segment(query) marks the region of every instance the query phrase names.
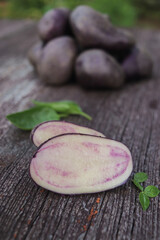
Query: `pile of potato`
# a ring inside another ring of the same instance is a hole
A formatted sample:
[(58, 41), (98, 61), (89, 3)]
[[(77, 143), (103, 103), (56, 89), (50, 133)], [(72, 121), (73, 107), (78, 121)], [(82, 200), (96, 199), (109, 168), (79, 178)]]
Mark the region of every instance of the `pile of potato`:
[(72, 11), (65, 8), (58, 8), (48, 11), (41, 19), (38, 26), (38, 31), (41, 41), (31, 48), (28, 55), (30, 62), (32, 63), (42, 80), (53, 85), (59, 85), (64, 84), (74, 78), (82, 86), (88, 88), (117, 88), (122, 86), (126, 80), (146, 78), (151, 76), (153, 64), (149, 54), (143, 49), (137, 46), (133, 35), (129, 32), (123, 29), (118, 28), (112, 25), (108, 16), (100, 13), (87, 6), (79, 6)]

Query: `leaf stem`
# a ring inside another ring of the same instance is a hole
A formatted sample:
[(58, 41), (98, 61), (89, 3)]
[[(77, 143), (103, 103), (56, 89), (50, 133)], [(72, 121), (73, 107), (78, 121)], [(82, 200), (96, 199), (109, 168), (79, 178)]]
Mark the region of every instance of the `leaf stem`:
[(89, 120), (92, 120), (92, 117), (87, 114), (83, 112), (79, 112), (78, 114), (84, 117)]
[(143, 191), (143, 187), (139, 184), (141, 183), (138, 183), (134, 178), (132, 181), (137, 187), (137, 189), (138, 187), (140, 191)]

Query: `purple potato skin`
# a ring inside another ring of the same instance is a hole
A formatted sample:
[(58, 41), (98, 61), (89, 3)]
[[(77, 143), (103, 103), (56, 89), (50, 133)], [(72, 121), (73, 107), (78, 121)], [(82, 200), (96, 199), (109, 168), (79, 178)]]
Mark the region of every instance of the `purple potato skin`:
[(41, 54), (43, 47), (43, 43), (41, 42), (37, 42), (39, 43), (34, 44), (30, 49), (28, 53), (28, 59), (35, 69), (35, 70), (37, 69)]
[(66, 37), (61, 37), (51, 40), (44, 48), (42, 52), (40, 62), (38, 66), (38, 72), (40, 76), (40, 78), (46, 82), (47, 83), (55, 85), (60, 85), (65, 83), (69, 81), (70, 80), (73, 73), (75, 60), (76, 58), (77, 53), (77, 49), (75, 41), (70, 37), (64, 36)]
[(96, 49), (92, 49), (94, 50), (89, 50), (84, 52), (80, 55), (79, 56), (76, 61), (76, 79), (79, 84), (84, 87), (89, 88), (101, 89), (106, 88), (118, 88), (122, 86), (124, 82), (124, 74), (122, 68), (114, 58), (102, 50)]
[(122, 63), (122, 67), (125, 73), (126, 79), (131, 80), (137, 78), (146, 78), (151, 76), (153, 67), (153, 63), (147, 51), (142, 48), (138, 47), (135, 47)]
[(54, 38), (64, 35), (68, 35), (67, 34), (69, 30), (69, 20), (70, 10), (66, 8), (57, 8), (55, 9), (49, 10), (42, 18), (39, 23), (38, 28), (39, 35), (41, 39), (45, 42), (47, 42)]
[(73, 32), (78, 42), (82, 47), (87, 48), (98, 48), (106, 50), (110, 52), (115, 52), (119, 51), (121, 52), (125, 50), (131, 49), (135, 43), (135, 41), (133, 37), (128, 31), (120, 29), (114, 27), (109, 20), (109, 18), (103, 14), (100, 13), (87, 6), (79, 6), (71, 13), (70, 17), (70, 21), (72, 29)]

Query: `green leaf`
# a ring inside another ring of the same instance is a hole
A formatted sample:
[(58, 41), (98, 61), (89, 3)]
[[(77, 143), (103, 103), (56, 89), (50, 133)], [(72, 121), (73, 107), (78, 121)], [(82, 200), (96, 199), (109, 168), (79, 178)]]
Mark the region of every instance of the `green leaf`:
[(38, 106), (45, 106), (50, 107), (56, 111), (57, 112), (67, 116), (71, 114), (80, 115), (88, 119), (89, 120), (93, 119), (87, 114), (83, 112), (80, 106), (76, 103), (72, 101), (66, 100), (67, 101), (51, 102), (41, 102), (33, 100), (32, 101), (33, 103)]
[(142, 191), (143, 191), (143, 187), (141, 186), (139, 182), (138, 182), (134, 179), (131, 181)]
[(52, 108), (57, 112), (63, 113), (68, 111), (70, 107), (69, 104), (73, 102), (71, 101), (67, 101), (51, 102), (41, 102), (33, 100), (32, 101), (33, 103), (38, 106), (47, 106)]
[(142, 192), (139, 194), (139, 200), (142, 207), (144, 211), (147, 210), (150, 204), (150, 201), (148, 196), (144, 194), (146, 193)]
[(58, 114), (52, 109), (49, 107), (35, 106), (37, 107), (34, 107), (24, 111), (11, 114), (5, 117), (9, 120), (9, 121), (17, 127), (24, 130), (29, 130), (33, 129), (36, 125), (45, 121), (54, 120), (59, 120), (60, 118)]
[(10, 121), (16, 126), (21, 129), (26, 130), (30, 130), (40, 123), (46, 121), (54, 120), (58, 120), (62, 117), (66, 117), (70, 115), (71, 114), (76, 114), (81, 115), (85, 117), (91, 121), (91, 117), (87, 114), (83, 112), (79, 105), (72, 101), (68, 101), (50, 102), (43, 102), (33, 101), (35, 100), (31, 101), (36, 105), (36, 107), (20, 112), (14, 113), (7, 116), (6, 116), (9, 121)]
[(60, 117), (61, 118), (65, 118), (69, 116), (69, 114), (65, 113), (58, 113)]
[(144, 191), (145, 194), (149, 197), (155, 197), (159, 195), (160, 191), (156, 186), (150, 185), (146, 187)]
[(147, 180), (148, 178), (147, 174), (143, 172), (138, 172), (140, 173), (136, 173), (134, 176), (134, 180), (135, 180), (140, 183), (141, 182), (143, 182)]

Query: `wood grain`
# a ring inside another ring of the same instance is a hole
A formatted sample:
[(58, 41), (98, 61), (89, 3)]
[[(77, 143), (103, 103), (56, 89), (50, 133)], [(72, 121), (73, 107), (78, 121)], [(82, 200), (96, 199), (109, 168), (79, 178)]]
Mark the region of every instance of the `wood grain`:
[(6, 114), (24, 109), (31, 106), (31, 99), (47, 101), (53, 101), (65, 99), (73, 100), (79, 103), (85, 111), (93, 117), (93, 121), (88, 121), (83, 118), (75, 116), (67, 119), (68, 121), (93, 128), (105, 134), (108, 138), (115, 139), (122, 142), (128, 146), (132, 153), (134, 164), (134, 172), (141, 171), (148, 172), (149, 178), (145, 184), (154, 184), (160, 187), (160, 90), (160, 70), (159, 66), (160, 58), (160, 32), (153, 30), (132, 29), (132, 31), (140, 44), (146, 47), (151, 54), (154, 62), (154, 73), (152, 79), (137, 82), (127, 83), (122, 89), (115, 91), (86, 91), (73, 83), (62, 87), (52, 87), (45, 85), (39, 80), (25, 57), (29, 48), (37, 39), (35, 22), (14, 22), (10, 21), (4, 22), (0, 21), (0, 25), (3, 30), (0, 34), (0, 111), (1, 115), (0, 122), (0, 181), (1, 185), (0, 194), (0, 239), (5, 240), (17, 239), (38, 240), (64, 239), (68, 240), (81, 239), (94, 240), (98, 239), (107, 240), (136, 240), (140, 239), (147, 240), (160, 240), (160, 198), (153, 198), (148, 211), (143, 212), (138, 199), (138, 191), (130, 181), (121, 187), (105, 192), (94, 194), (71, 196), (52, 193), (37, 186), (29, 176), (29, 164), (35, 149), (30, 141), (28, 132), (18, 130), (5, 119)]

